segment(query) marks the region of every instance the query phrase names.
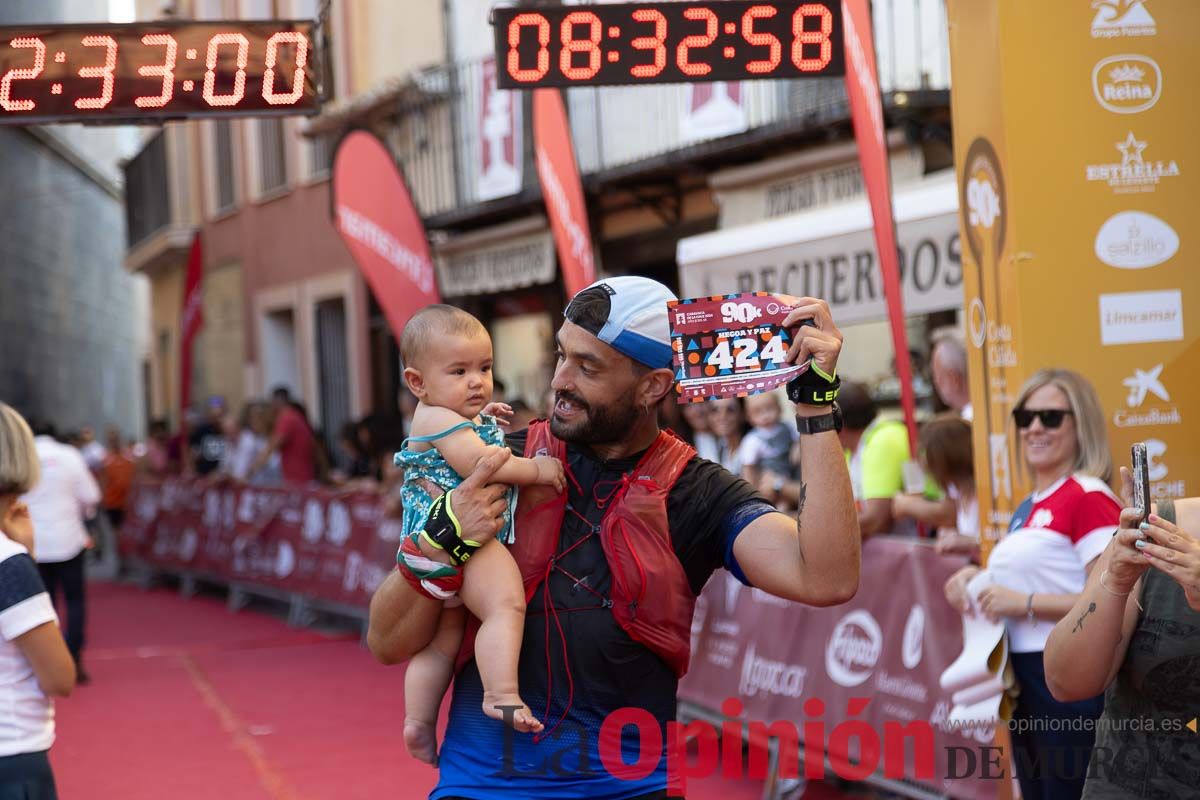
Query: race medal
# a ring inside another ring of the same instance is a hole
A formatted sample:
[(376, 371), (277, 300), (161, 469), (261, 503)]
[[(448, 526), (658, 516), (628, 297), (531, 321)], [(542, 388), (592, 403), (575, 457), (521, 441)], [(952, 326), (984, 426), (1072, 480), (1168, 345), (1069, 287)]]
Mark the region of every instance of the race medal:
[(781, 324), (793, 307), (779, 297), (765, 291), (673, 301), (668, 304), (678, 403), (687, 403), (727, 397), (741, 397), (775, 390), (808, 369), (808, 363), (797, 365), (788, 364), (786, 360), (793, 336)]

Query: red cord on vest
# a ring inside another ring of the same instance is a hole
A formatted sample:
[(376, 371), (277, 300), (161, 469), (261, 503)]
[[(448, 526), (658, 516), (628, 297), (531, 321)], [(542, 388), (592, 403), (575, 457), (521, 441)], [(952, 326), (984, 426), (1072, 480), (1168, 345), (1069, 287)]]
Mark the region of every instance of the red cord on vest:
[(638, 597), (634, 603), (635, 605), (634, 614), (636, 614), (636, 608), (640, 605), (646, 590), (646, 576), (644, 568), (636, 549), (630, 543), (624, 522), (618, 518), (614, 526), (614, 533), (619, 530), (624, 541), (627, 549), (634, 561), (639, 573), (640, 580)]

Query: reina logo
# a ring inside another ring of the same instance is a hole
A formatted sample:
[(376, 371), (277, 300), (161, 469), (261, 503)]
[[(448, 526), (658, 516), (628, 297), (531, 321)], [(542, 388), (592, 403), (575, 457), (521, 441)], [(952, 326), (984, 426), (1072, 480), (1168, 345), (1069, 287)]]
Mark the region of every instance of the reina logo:
[(1091, 7), (1097, 10), (1091, 24), (1091, 37), (1096, 38), (1108, 38), (1150, 36), (1156, 35), (1156, 22), (1143, 5), (1143, 0), (1093, 0)]
[(1180, 176), (1180, 168), (1175, 160), (1146, 161), (1142, 154), (1149, 144), (1145, 141), (1138, 141), (1131, 130), (1124, 141), (1115, 143), (1115, 147), (1121, 155), (1121, 161), (1103, 164), (1091, 165), (1086, 166), (1086, 179), (1090, 182), (1106, 182), (1115, 193), (1153, 192), (1161, 180)]
[(1125, 114), (1139, 113), (1154, 106), (1162, 93), (1162, 77), (1160, 68), (1154, 60), (1146, 56), (1125, 54), (1103, 59), (1094, 66), (1092, 78), (1094, 95), (1102, 107), (1114, 113)]
[(1141, 211), (1124, 211), (1113, 215), (1101, 227), (1095, 239), (1095, 253), (1100, 260), (1110, 266), (1123, 269), (1143, 269), (1159, 265), (1171, 259), (1179, 249), (1179, 237), (1167, 223), (1155, 216)]
[(1182, 423), (1181, 415), (1177, 406), (1141, 408), (1151, 396), (1165, 403), (1171, 403), (1171, 397), (1161, 378), (1165, 365), (1161, 363), (1147, 370), (1135, 368), (1133, 375), (1124, 379), (1121, 384), (1129, 390), (1125, 402), (1127, 409), (1119, 409), (1113, 413), (1113, 425), (1118, 428), (1127, 428), (1158, 425), (1177, 425)]

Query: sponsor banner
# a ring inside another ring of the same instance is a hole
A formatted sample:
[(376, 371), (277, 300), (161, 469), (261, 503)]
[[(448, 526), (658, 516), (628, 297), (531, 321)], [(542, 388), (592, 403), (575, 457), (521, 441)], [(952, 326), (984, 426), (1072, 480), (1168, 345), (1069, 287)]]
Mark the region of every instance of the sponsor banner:
[(121, 554), (136, 557), (156, 567), (198, 573), (220, 581), (268, 587), (308, 598), (365, 609), (372, 594), (393, 567), (400, 536), (399, 520), (383, 519), (378, 495), (366, 492), (336, 493), (325, 489), (237, 486), (174, 478), (160, 480), (143, 478), (132, 486), (130, 512), (119, 534)]
[[(814, 608), (788, 602), (744, 586), (725, 572), (713, 577), (698, 601), (691, 666), (678, 691), (681, 700), (715, 711), (727, 697), (736, 696), (744, 705), (747, 720), (793, 720), (805, 736), (802, 721), (813, 717), (807, 702), (815, 698), (824, 705), (820, 719), (827, 732), (846, 720), (862, 721), (882, 734), (884, 723), (928, 722), (933, 726), (936, 783), (927, 789), (958, 798), (994, 798), (997, 781), (947, 781), (947, 747), (979, 746), (972, 730), (952, 730), (946, 722), (952, 704), (950, 695), (939, 687), (939, 675), (960, 655), (962, 618), (945, 601), (940, 587), (965, 562), (960, 558), (937, 555), (930, 545), (903, 538), (874, 538), (863, 544), (861, 590), (851, 602), (834, 608)], [(827, 754), (847, 755), (845, 739), (828, 737)], [(853, 716), (846, 712), (851, 698), (871, 698), (866, 708)], [(905, 765), (907, 778), (915, 775), (910, 753)]]
[(1129, 464), (1131, 443), (1157, 441), (1161, 476), (1153, 482), (1158, 497), (1173, 497), (1200, 484), (1200, 451), (1182, 445), (1200, 437), (1200, 385), (1190, 378), (1198, 341), (1195, 317), (1200, 313), (1200, 273), (1193, 269), (1197, 244), (1192, 220), (1200, 187), (1188, 159), (1200, 110), (1187, 91), (1193, 76), (1200, 73), (1200, 53), (1190, 33), (1200, 28), (1200, 3), (1130, 0), (1048, 4), (1029, 0), (949, 0), (956, 171), (964, 203), (962, 252), (978, 479), (981, 519), (986, 539), (1002, 533), (1012, 507), (1030, 490), (1015, 469), (1020, 453), (1008, 430), (1013, 401), (1022, 384), (1039, 368), (1062, 367), (1080, 371), (1097, 389), (1109, 426), (1109, 441), (1116, 464)]
[(409, 318), (424, 306), (440, 301), (434, 267), (422, 221), (403, 179), (387, 147), (377, 138), (366, 131), (356, 130), (341, 139), (334, 157), (333, 174), (333, 221), (384, 313), (393, 334), (398, 338)]
[(569, 125), (561, 94), (558, 89), (536, 89), (533, 94), (533, 131), (536, 163), (567, 296), (572, 296), (595, 281), (594, 256), (582, 186)]
[(845, 81), (859, 157), (872, 216), (874, 235), (891, 330), (894, 353), (894, 366), (900, 389), (900, 397), (911, 450), (914, 455), (918, 439), (915, 417), (915, 401), (897, 249), (896, 223), (893, 214), (888, 152), (872, 30), (869, 0), (843, 0), (847, 59)]
[(498, 88), (495, 56), (490, 55), (482, 61), (478, 79), (479, 114), (478, 121), (479, 140), (478, 149), (478, 200), (489, 200), (515, 194), (521, 190), (523, 162), (521, 96), (518, 92)]
[(749, 127), (745, 103), (746, 95), (745, 88), (741, 82), (711, 82), (703, 83), (685, 84), (681, 89), (683, 96), (679, 125), (680, 137), (683, 142), (687, 143), (717, 138), (743, 132)]
[(190, 248), (186, 271), (184, 296), (182, 302), (180, 341), (180, 391), (179, 398), (180, 420), (186, 419), (186, 412), (191, 404), (191, 387), (193, 375), (193, 342), (203, 326), (202, 282), (203, 278), (203, 258), (200, 232), (196, 231)]

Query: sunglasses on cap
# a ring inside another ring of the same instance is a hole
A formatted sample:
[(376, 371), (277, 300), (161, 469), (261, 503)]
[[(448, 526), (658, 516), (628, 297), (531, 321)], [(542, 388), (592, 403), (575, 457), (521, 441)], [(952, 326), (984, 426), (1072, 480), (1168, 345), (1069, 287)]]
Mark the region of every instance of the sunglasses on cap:
[(1064, 409), (1037, 409), (1015, 408), (1012, 413), (1016, 426), (1020, 429), (1029, 428), (1035, 418), (1039, 419), (1043, 427), (1047, 429), (1056, 429), (1061, 426), (1066, 416), (1074, 413), (1070, 410)]

